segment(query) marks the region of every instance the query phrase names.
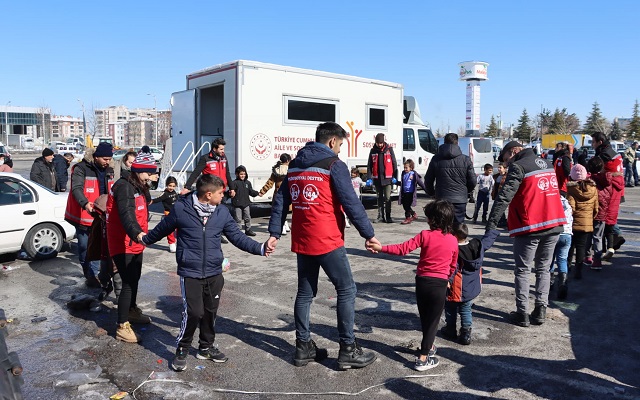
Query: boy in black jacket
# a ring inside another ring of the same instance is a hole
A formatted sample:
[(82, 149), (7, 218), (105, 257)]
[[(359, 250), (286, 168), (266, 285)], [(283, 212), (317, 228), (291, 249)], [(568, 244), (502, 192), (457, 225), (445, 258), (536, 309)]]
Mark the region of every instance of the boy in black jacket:
[(242, 223), (244, 220), (244, 228), (246, 236), (257, 236), (251, 229), (251, 224), (250, 207), (251, 201), (249, 197), (253, 197), (258, 196), (259, 193), (253, 189), (250, 181), (248, 181), (248, 175), (245, 167), (241, 165), (235, 169), (236, 179), (230, 183), (229, 187), (233, 194), (232, 197), (232, 203), (234, 210), (234, 219), (242, 230)]
[(224, 258), (221, 247), (221, 237), (223, 233), (237, 248), (252, 254), (269, 256), (274, 248), (255, 241), (242, 234), (226, 207), (220, 206), (223, 196), (225, 185), (219, 177), (212, 175), (201, 175), (196, 182), (196, 191), (180, 197), (169, 214), (151, 231), (141, 239), (146, 246), (156, 242), (177, 229), (177, 273), (179, 277), (183, 300), (182, 321), (177, 339), (177, 351), (171, 365), (174, 370), (181, 371), (186, 370), (186, 361), (196, 328), (200, 330), (197, 358), (220, 363), (226, 362), (228, 358), (214, 346), (215, 336), (215, 322), (224, 280), (222, 273), (222, 265)]

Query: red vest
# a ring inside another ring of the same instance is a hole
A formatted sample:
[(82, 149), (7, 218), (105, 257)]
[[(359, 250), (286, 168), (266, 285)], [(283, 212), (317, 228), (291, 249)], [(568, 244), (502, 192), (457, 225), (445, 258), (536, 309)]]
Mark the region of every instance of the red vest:
[(227, 162), (226, 157), (222, 159), (218, 160), (213, 159), (208, 161), (205, 167), (202, 172), (202, 174), (209, 174), (217, 176), (223, 180), (225, 187), (228, 185), (227, 178)]
[[(67, 204), (65, 212), (65, 219), (71, 223), (87, 226), (91, 226), (94, 218), (83, 208), (80, 205), (71, 192), (68, 196)], [(94, 176), (89, 176), (85, 174), (85, 178), (83, 191), (85, 196), (89, 202), (94, 202), (100, 195), (98, 178)], [(110, 175), (107, 184), (107, 190), (110, 191), (114, 182), (113, 175)], [(72, 167), (71, 180), (71, 188), (73, 188), (74, 181), (73, 172), (78, 165), (78, 163)]]
[[(558, 183), (559, 190), (564, 192), (568, 191), (567, 190), (566, 184), (569, 178), (566, 176), (562, 166), (563, 162), (563, 157), (558, 157), (555, 162), (554, 164), (554, 168), (556, 175)], [(571, 166), (573, 166), (573, 163), (571, 163)]]
[(393, 178), (393, 172), (394, 168), (392, 159), (391, 154), (390, 147), (386, 146), (383, 152), (378, 154), (371, 154), (372, 160), (372, 178), (377, 179), (379, 178), (379, 161), (378, 163), (379, 156), (383, 156), (384, 174), (384, 178), (389, 179)]
[[(106, 214), (107, 236), (109, 252), (111, 256), (119, 254), (139, 254), (143, 252), (144, 246), (136, 242), (127, 235), (123, 228), (115, 200), (112, 191), (110, 190), (107, 201)], [(135, 193), (135, 213), (136, 219), (141, 228), (144, 232), (148, 232), (148, 215), (146, 198), (143, 193)]]
[(331, 164), (336, 161), (338, 157), (330, 157), (309, 168), (289, 168), (288, 173), (288, 187), (291, 195), (292, 207), (292, 221), (291, 228), (292, 240), (291, 251), (298, 254), (311, 255), (320, 255), (328, 253), (344, 245), (344, 237), (345, 219), (339, 202), (333, 191), (331, 184), (330, 169)]
[(514, 197), (510, 203), (507, 223), (510, 236), (518, 236), (559, 226), (567, 223), (560, 197), (556, 175), (552, 169), (544, 169), (527, 173)]

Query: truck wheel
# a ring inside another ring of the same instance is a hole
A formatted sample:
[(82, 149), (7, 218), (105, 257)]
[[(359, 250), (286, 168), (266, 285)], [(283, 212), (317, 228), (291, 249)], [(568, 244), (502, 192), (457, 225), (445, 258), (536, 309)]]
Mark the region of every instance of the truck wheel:
[(24, 249), (29, 256), (34, 259), (46, 259), (56, 257), (58, 253), (61, 249), (64, 241), (63, 235), (58, 227), (49, 223), (45, 223), (36, 226), (31, 229), (26, 236), (23, 246)]

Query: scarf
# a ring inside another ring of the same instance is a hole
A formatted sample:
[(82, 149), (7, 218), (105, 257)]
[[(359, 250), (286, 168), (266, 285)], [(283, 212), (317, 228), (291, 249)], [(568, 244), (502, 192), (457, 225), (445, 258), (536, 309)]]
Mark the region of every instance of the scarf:
[(215, 211), (216, 207), (211, 205), (207, 203), (200, 203), (195, 192), (192, 194), (193, 202), (193, 206), (196, 211), (201, 219), (203, 220), (206, 225), (206, 221), (211, 214)]

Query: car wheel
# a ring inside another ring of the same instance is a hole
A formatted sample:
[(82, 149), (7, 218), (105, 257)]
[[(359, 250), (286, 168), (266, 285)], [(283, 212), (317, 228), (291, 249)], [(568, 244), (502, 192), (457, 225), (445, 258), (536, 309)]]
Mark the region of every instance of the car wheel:
[(49, 223), (45, 223), (36, 226), (31, 229), (26, 236), (23, 246), (24, 249), (29, 256), (34, 259), (46, 259), (56, 257), (58, 253), (61, 249), (64, 242), (63, 235), (58, 227)]

